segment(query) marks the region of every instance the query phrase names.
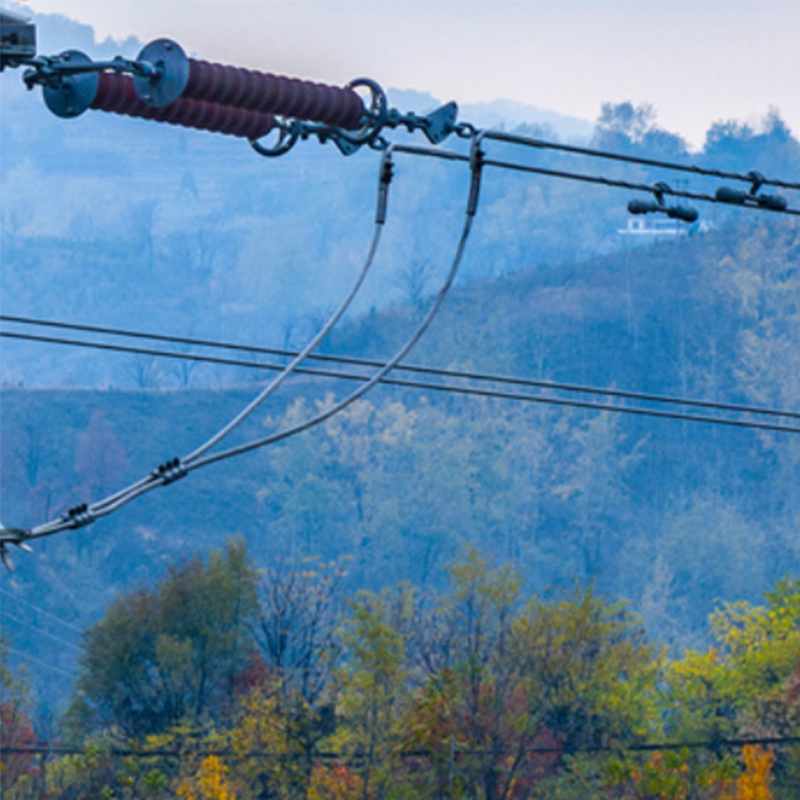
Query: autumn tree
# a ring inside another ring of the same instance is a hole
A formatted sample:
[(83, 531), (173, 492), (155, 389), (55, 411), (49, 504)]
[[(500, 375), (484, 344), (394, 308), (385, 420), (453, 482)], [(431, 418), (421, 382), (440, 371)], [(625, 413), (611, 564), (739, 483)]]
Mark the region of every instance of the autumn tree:
[(293, 795), (305, 796), (312, 780), (316, 748), (321, 740), (333, 732), (335, 725), (335, 694), (333, 679), (341, 647), (336, 629), (339, 622), (338, 586), (343, 571), (336, 565), (327, 565), (309, 559), (298, 569), (290, 568), (284, 563), (264, 569), (259, 588), (259, 603), (253, 629), (258, 648), (255, 665), (260, 674), (242, 705), (242, 712), (237, 721), (235, 736), (238, 749), (265, 750), (282, 755), (280, 763), (274, 762), (268, 767), (253, 764), (247, 767), (250, 783), (261, 787), (261, 791), (276, 790), (276, 786), (282, 786)]
[[(13, 672), (8, 660), (9, 651), (6, 638), (0, 634), (0, 748), (8, 748), (12, 751), (36, 745), (36, 737), (29, 714), (26, 683), (22, 678)], [(0, 758), (0, 797), (14, 799), (28, 794), (34, 785), (37, 772), (33, 756), (24, 753), (4, 752)]]
[(401, 587), (394, 592), (362, 593), (353, 601), (350, 614), (345, 623), (344, 641), (346, 648), (346, 659), (338, 674), (340, 696), (338, 705), (339, 727), (330, 742), (358, 768), (361, 798), (387, 798), (391, 787), (397, 787), (401, 780), (402, 764), (400, 751), (402, 746), (404, 717), (409, 701), (409, 675), (406, 654), (414, 623), (416, 603), (413, 591), (407, 587)]
[[(590, 590), (577, 590), (572, 597), (559, 601), (532, 600), (522, 605), (520, 577), (508, 567), (492, 569), (473, 551), (452, 567), (454, 586), (451, 596), (419, 625), (426, 638), (419, 653), (427, 676), (409, 717), (408, 734), (413, 746), (430, 754), (430, 789), (439, 792), (456, 790), (494, 800), (503, 800), (531, 791), (537, 781), (557, 768), (556, 752), (571, 752), (623, 739), (636, 740), (647, 736), (653, 723), (653, 695), (656, 673), (653, 649), (645, 644), (640, 624), (623, 605), (605, 603)], [(552, 755), (536, 755), (536, 749), (550, 750)]]

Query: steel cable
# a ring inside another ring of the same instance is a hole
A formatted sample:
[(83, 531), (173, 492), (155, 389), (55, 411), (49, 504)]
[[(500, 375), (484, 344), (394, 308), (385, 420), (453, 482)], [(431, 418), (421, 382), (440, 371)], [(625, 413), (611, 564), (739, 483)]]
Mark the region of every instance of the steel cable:
[[(490, 158), (484, 158), (484, 166), (488, 167), (592, 184), (632, 191), (640, 191), (655, 195), (668, 196), (723, 205), (727, 207), (769, 212), (791, 216), (800, 216), (800, 209), (786, 208), (777, 208), (769, 206), (744, 206), (734, 205), (710, 194), (673, 189), (663, 184), (651, 185), (583, 173), (552, 169)], [(469, 156), (452, 151), (442, 151), (442, 158), (447, 153), (447, 158), (454, 161), (469, 162)], [(492, 134), (484, 133), (481, 137), (494, 138)]]
[(484, 139), (491, 139), (496, 141), (538, 149), (550, 150), (626, 163), (684, 172), (700, 176), (739, 181), (752, 184), (757, 182), (761, 185), (766, 185), (793, 190), (800, 190), (800, 183), (768, 178), (754, 173), (746, 173), (732, 172), (641, 157), (573, 145), (569, 145), (500, 131), (487, 131), (483, 133)]
[[(460, 380), (561, 391), (700, 408), (770, 416), (800, 420), (800, 411), (690, 398), (653, 393), (536, 379), (504, 374), (436, 368), (419, 364), (397, 364), (395, 371)], [(0, 314), (0, 321), (12, 322), (61, 329), (100, 333), (108, 335), (270, 355), (280, 357), (296, 357), (298, 351), (238, 344), (90, 325), (68, 323)], [(282, 365), (198, 354), (162, 350), (14, 332), (0, 330), (0, 337), (34, 342), (141, 355), (274, 371), (282, 370)], [(386, 363), (378, 360), (330, 354), (311, 353), (307, 359), (332, 364), (376, 368), (381, 368)], [(299, 374), (347, 380), (365, 380), (369, 378), (356, 373), (300, 367), (294, 371)], [(387, 379), (382, 382), (388, 385), (469, 393), (468, 389), (426, 382), (410, 381), (403, 379)], [(508, 397), (518, 397), (510, 393)]]
[[(226, 437), (248, 417), (279, 388), (315, 349), (345, 313), (360, 289), (376, 257), (385, 223), (388, 194), (388, 188), (392, 175), (387, 156), (383, 157), (381, 164), (373, 237), (365, 261), (354, 284), (346, 297), (320, 330), (267, 387), (233, 419), (219, 431), (185, 458), (178, 461), (184, 475), (188, 467)], [(86, 506), (82, 511), (83, 519), (90, 522), (113, 513), (131, 501), (168, 482), (163, 473), (154, 471), (131, 485), (101, 500)], [(69, 513), (65, 518), (60, 518), (32, 528), (30, 532), (30, 538), (37, 538), (88, 524), (77, 520)]]
[[(444, 284), (437, 295), (435, 300), (425, 317), (409, 340), (371, 377), (363, 385), (346, 397), (323, 412), (302, 423), (264, 437), (200, 459), (187, 468), (191, 470), (242, 454), (280, 441), (308, 430), (324, 422), (342, 411), (365, 394), (383, 379), (414, 347), (428, 328), (438, 312), (452, 285), (461, 263), (472, 228), (480, 182), (481, 171), (478, 159), (472, 158), (472, 181), (471, 194), (460, 239)], [(405, 147), (404, 152), (414, 152)]]
[[(507, 400), (666, 419), (722, 425), (733, 427), (793, 434), (800, 433), (800, 427), (730, 418), (566, 399), (544, 395), (534, 395), (476, 387), (461, 386), (400, 378), (383, 377), (380, 382), (385, 385), (411, 389), (441, 392), (493, 399)], [(431, 368), (396, 365), (395, 371), (410, 370), (446, 376), (555, 390), (577, 392), (624, 399), (636, 399), (652, 402), (798, 419), (798, 412), (676, 397), (510, 377), (495, 376), (479, 373), (463, 373), (451, 370), (436, 370)], [(166, 351), (14, 333), (0, 332), (0, 337), (9, 337), (45, 343), (51, 343), (117, 352), (130, 353), (259, 369), (278, 371), (282, 369), (280, 365)], [(329, 379), (368, 382), (369, 376), (350, 372), (312, 368), (298, 368), (295, 373)], [(366, 361), (368, 365), (385, 366), (385, 362)]]
[[(379, 382), (416, 344), (432, 322), (452, 285), (461, 262), (477, 208), (481, 171), (480, 151), (476, 149), (470, 161), (472, 180), (464, 225), (455, 256), (445, 283), (423, 321), (409, 340), (376, 374), (357, 390), (326, 411), (301, 424), (260, 439), (211, 455), (204, 454), (247, 417), (275, 388), (293, 372), (336, 322), (346, 307), (338, 309), (326, 326), (325, 333), (318, 334), (312, 341), (282, 372), (283, 380), (280, 375), (252, 403), (221, 431), (187, 457), (187, 461), (177, 459), (168, 466), (178, 468), (181, 472), (175, 476), (161, 467), (136, 483), (96, 503), (74, 509), (69, 514), (25, 532), (24, 539), (35, 539), (83, 526), (118, 510), (130, 502), (157, 487), (165, 485), (202, 467), (298, 434), (328, 419), (357, 400)], [(374, 258), (385, 218), (388, 187), (393, 170), (392, 158), (393, 148), (389, 148), (382, 158), (376, 218), (376, 230), (367, 260), (367, 270)], [(436, 151), (405, 147), (402, 152), (435, 155)], [(7, 534), (3, 541), (18, 542), (23, 540)], [(352, 292), (346, 301), (347, 305), (356, 292)]]
[(233, 419), (217, 433), (183, 459), (184, 464), (189, 465), (197, 460), (227, 436), (246, 419), (278, 389), (317, 347), (337, 323), (348, 308), (363, 284), (377, 253), (383, 229), (384, 219), (376, 220), (374, 233), (368, 254), (358, 278), (347, 297), (319, 331), (306, 346), (260, 394)]

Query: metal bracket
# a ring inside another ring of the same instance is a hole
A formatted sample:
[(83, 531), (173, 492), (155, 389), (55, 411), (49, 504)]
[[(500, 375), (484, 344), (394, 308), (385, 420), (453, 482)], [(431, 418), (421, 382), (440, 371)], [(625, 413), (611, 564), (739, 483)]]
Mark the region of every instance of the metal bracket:
[(341, 153), (345, 156), (349, 156), (354, 154), (361, 149), (361, 145), (353, 142), (337, 133), (333, 133), (330, 137)]
[(425, 125), (422, 129), (424, 134), (432, 144), (439, 144), (451, 135), (455, 129), (458, 115), (458, 105), (454, 102), (450, 102), (441, 107), (424, 118)]
[(8, 66), (15, 66), (28, 60), (33, 59), (36, 55), (36, 28), (34, 24), (22, 17), (4, 11), (0, 13), (0, 72)]

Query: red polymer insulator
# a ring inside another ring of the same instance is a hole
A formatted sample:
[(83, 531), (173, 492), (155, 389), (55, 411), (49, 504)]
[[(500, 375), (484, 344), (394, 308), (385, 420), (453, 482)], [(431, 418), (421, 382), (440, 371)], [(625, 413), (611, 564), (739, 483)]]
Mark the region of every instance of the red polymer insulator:
[(181, 97), (232, 106), (236, 106), (263, 113), (277, 114), (326, 124), (351, 130), (359, 128), (365, 109), (360, 97), (353, 89), (328, 86), (272, 74), (258, 72), (189, 58), (190, 73), (188, 82)]
[(252, 139), (258, 139), (271, 131), (275, 126), (274, 116), (256, 111), (192, 99), (182, 98), (167, 106), (154, 108), (140, 100), (130, 77), (113, 73), (100, 73), (97, 93), (90, 107), (99, 110), (176, 125)]

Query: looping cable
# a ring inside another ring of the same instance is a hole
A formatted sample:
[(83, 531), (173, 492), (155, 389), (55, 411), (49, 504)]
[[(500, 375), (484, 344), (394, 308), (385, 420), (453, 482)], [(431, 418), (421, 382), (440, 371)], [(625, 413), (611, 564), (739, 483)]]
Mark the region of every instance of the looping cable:
[[(44, 537), (66, 530), (82, 527), (114, 512), (157, 487), (169, 485), (197, 469), (291, 437), (322, 423), (345, 409), (377, 385), (415, 346), (438, 313), (454, 281), (462, 260), (477, 209), (483, 168), (483, 154), (479, 139), (474, 137), (469, 160), (471, 179), (464, 224), (456, 251), (445, 281), (429, 311), (414, 333), (389, 361), (358, 389), (325, 411), (300, 424), (228, 450), (208, 455), (204, 455), (237, 426), (302, 363), (342, 314), (363, 281), (367, 271), (374, 260), (387, 213), (388, 189), (394, 175), (394, 154), (398, 152), (454, 160), (447, 154), (436, 150), (405, 146), (390, 147), (384, 152), (380, 165), (378, 199), (376, 205), (375, 235), (361, 275), (350, 295), (315, 338), (254, 401), (217, 434), (184, 459), (173, 458), (133, 485), (90, 506), (84, 504), (71, 509), (68, 514), (25, 533), (25, 540)], [(10, 569), (7, 544), (20, 544), (22, 537), (0, 539), (0, 556)]]
[(384, 158), (381, 163), (374, 233), (368, 254), (360, 273), (350, 292), (339, 307), (307, 345), (263, 391), (235, 417), (215, 435), (183, 459), (183, 463), (187, 468), (226, 437), (246, 419), (283, 384), (318, 346), (343, 315), (359, 291), (373, 263), (378, 250), (385, 221), (388, 198), (388, 188), (392, 175), (391, 171), (387, 172)]
[[(98, 518), (108, 516), (137, 498), (160, 486), (167, 486), (185, 477), (193, 469), (200, 465), (198, 460), (242, 423), (296, 371), (323, 340), (349, 307), (363, 284), (376, 257), (387, 215), (389, 187), (394, 173), (391, 154), (387, 152), (382, 158), (379, 171), (374, 230), (370, 246), (362, 268), (348, 295), (320, 330), (305, 347), (258, 396), (224, 427), (194, 451), (182, 459), (175, 458), (161, 465), (139, 481), (91, 505), (84, 504), (71, 508), (65, 515), (24, 532), (24, 539), (34, 539), (89, 525)], [(4, 564), (7, 560), (7, 544), (19, 544), (22, 540), (22, 531), (13, 528), (14, 536), (0, 536), (0, 548)], [(0, 529), (0, 533), (11, 529)]]
[[(334, 405), (304, 422), (242, 445), (210, 455), (196, 461), (189, 467), (190, 471), (273, 444), (299, 434), (319, 425), (341, 412), (368, 392), (405, 358), (423, 336), (436, 316), (452, 286), (462, 261), (477, 209), (482, 176), (483, 156), (477, 137), (473, 142), (470, 161), (471, 183), (463, 227), (457, 248), (445, 281), (432, 306), (414, 333), (394, 355), (359, 388)], [(433, 157), (444, 157), (440, 151), (423, 148), (404, 146), (392, 146), (384, 154), (384, 164), (391, 162), (394, 153), (402, 152)]]

